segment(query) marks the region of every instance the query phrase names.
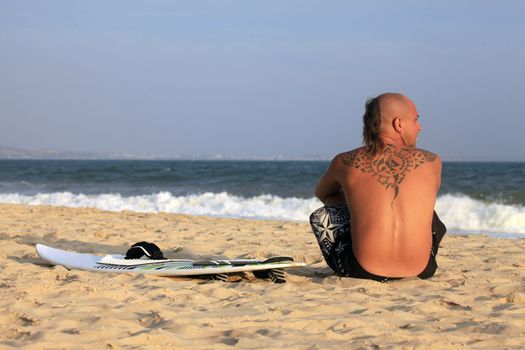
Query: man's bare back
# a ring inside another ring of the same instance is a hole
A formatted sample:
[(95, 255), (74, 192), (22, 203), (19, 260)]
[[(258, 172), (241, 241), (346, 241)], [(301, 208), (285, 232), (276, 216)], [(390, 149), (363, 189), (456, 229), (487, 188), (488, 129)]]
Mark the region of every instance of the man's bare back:
[(416, 275), (422, 271), (427, 263), (431, 246), (431, 226), (433, 210), (439, 185), (439, 166), (435, 154), (422, 150), (388, 145), (379, 154), (369, 156), (364, 148), (340, 154), (336, 160), (342, 187), (351, 216), (351, 228), (354, 253), (357, 259), (366, 270), (377, 275), (404, 277)]
[[(355, 258), (364, 270), (374, 275), (400, 277), (415, 276), (422, 272), (429, 261), (432, 245), (432, 231), (433, 211), (440, 183), (441, 171), (441, 161), (436, 154), (414, 147), (420, 129), (417, 112), (412, 102), (403, 96), (392, 103), (407, 104), (403, 106), (394, 106), (398, 110), (389, 118), (387, 109), (381, 123), (386, 123), (378, 134), (378, 146), (374, 153), (371, 147), (363, 147), (337, 155), (317, 186), (316, 195), (327, 205), (346, 202), (350, 213), (351, 245)], [(403, 118), (402, 122), (395, 118)]]

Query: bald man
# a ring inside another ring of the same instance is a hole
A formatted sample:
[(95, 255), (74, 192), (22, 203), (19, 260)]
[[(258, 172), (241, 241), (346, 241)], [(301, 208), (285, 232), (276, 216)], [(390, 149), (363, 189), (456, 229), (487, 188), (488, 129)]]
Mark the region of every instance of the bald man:
[(415, 105), (409, 98), (397, 93), (385, 93), (367, 101), (365, 107), (363, 134), (364, 146), (350, 151), (338, 154), (318, 183), (315, 194), (326, 205), (313, 213), (309, 219), (327, 264), (339, 275), (385, 282), (389, 280), (412, 276), (428, 278), (434, 275), (437, 265), (435, 258), (441, 239), (447, 230), (434, 211), (437, 193), (440, 186), (442, 162), (438, 155), (415, 147), (421, 128), (418, 112)]

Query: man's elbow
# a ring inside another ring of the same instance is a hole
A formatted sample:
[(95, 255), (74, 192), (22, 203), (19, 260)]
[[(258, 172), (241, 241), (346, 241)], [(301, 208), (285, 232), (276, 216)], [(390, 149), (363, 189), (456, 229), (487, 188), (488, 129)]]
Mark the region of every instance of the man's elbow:
[(314, 193), (317, 198), (322, 202), (324, 203), (324, 201), (326, 198), (328, 196), (320, 191), (319, 186), (317, 186)]

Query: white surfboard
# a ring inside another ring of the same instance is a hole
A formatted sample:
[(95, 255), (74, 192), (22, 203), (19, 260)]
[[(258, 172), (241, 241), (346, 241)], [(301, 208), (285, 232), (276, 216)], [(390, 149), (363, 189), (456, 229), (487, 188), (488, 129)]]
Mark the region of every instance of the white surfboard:
[(69, 269), (76, 269), (90, 271), (114, 273), (135, 273), (159, 276), (187, 276), (210, 275), (213, 279), (226, 280), (228, 274), (240, 272), (252, 272), (257, 278), (268, 278), (277, 283), (285, 282), (284, 277), (284, 269), (288, 268), (305, 266), (305, 263), (294, 262), (291, 257), (273, 257), (265, 260), (243, 259), (200, 261), (181, 259), (149, 260), (138, 259), (134, 260), (129, 260), (118, 254), (102, 256), (63, 250), (36, 243), (36, 249), (39, 256), (53, 265), (61, 265)]

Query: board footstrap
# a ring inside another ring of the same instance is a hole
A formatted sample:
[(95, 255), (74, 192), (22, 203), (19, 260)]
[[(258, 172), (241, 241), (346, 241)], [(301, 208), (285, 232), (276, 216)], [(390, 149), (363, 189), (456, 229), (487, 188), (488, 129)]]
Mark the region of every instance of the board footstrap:
[(125, 259), (136, 260), (134, 259), (139, 259), (144, 256), (152, 260), (164, 260), (165, 258), (162, 252), (159, 247), (155, 244), (150, 242), (142, 241), (134, 244), (132, 246), (126, 253)]

